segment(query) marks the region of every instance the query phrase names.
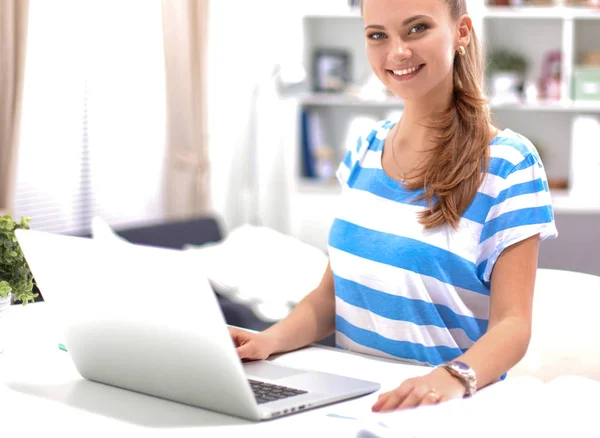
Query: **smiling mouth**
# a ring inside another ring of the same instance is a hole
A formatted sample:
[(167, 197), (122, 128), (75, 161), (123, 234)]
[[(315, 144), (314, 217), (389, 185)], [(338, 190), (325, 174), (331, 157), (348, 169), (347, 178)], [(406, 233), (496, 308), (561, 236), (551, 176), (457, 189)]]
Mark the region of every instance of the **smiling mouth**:
[(397, 76), (405, 76), (416, 72), (421, 69), (424, 65), (425, 64), (421, 64), (407, 69), (393, 70), (388, 70), (392, 73)]

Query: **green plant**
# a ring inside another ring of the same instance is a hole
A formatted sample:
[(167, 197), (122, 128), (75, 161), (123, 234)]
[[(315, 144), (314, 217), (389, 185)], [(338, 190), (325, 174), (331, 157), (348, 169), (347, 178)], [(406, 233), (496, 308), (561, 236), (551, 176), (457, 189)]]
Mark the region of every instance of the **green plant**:
[(522, 56), (516, 53), (506, 50), (500, 49), (492, 52), (488, 55), (487, 62), (487, 71), (489, 75), (499, 72), (516, 72), (522, 74), (526, 72), (528, 65), (527, 60)]
[(11, 292), (15, 301), (21, 301), (24, 305), (35, 299), (39, 295), (32, 293), (33, 289), (34, 283), (32, 274), (22, 252), (15, 235), (15, 229), (29, 229), (29, 223), (32, 218), (21, 217), (20, 223), (15, 223), (10, 215), (5, 215), (0, 218), (0, 297), (8, 297)]

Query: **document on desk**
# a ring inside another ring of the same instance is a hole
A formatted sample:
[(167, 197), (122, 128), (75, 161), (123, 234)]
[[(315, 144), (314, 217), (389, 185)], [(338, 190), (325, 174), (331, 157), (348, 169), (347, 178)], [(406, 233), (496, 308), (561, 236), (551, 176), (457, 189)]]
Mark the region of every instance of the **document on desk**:
[(451, 401), (437, 405), (380, 414), (372, 413), (366, 403), (343, 404), (330, 409), (327, 415), (342, 421), (356, 422), (357, 438), (377, 438), (400, 437), (420, 438), (425, 437), (458, 436), (462, 438), (479, 437), (483, 434), (487, 437), (533, 436), (589, 436), (589, 431), (597, 430), (597, 396), (600, 392), (600, 382), (577, 376), (564, 376), (545, 383), (534, 377), (519, 377), (509, 378), (481, 390), (472, 398)]

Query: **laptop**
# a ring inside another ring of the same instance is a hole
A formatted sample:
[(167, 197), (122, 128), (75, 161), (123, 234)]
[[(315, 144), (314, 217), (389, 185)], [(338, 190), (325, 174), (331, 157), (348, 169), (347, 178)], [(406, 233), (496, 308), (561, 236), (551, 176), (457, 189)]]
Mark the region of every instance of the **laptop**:
[(379, 383), (332, 374), (282, 366), (269, 361), (242, 362), (238, 357), (216, 297), (202, 268), (184, 251), (138, 245), (125, 242), (105, 241), (62, 235), (33, 230), (16, 230), (16, 236), (46, 303), (65, 339), (56, 340), (64, 343), (79, 373), (86, 379), (254, 421), (270, 419), (371, 393), (381, 388)]

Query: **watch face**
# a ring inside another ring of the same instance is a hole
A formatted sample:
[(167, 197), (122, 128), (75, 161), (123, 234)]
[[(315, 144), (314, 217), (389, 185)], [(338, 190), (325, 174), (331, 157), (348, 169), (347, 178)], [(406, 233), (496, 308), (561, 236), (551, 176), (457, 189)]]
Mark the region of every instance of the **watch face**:
[(463, 371), (467, 371), (471, 368), (469, 366), (462, 362), (458, 361), (454, 361), (453, 364), (456, 365), (457, 368)]

